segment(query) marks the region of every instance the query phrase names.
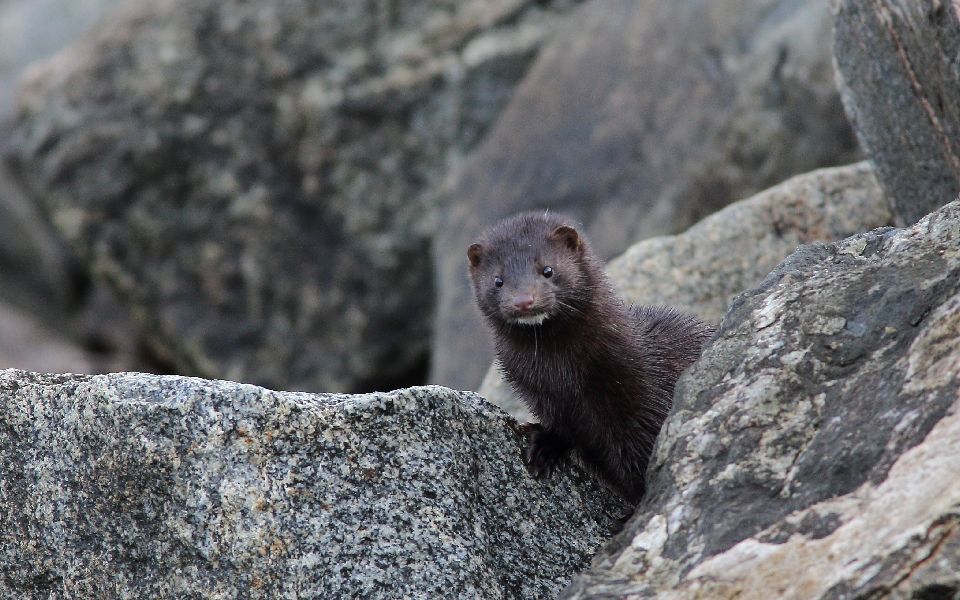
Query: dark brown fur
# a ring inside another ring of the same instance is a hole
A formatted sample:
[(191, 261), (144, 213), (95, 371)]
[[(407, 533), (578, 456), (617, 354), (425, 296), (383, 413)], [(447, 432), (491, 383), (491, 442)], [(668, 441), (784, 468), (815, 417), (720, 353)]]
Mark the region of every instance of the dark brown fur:
[[(615, 293), (584, 238), (574, 229), (571, 220), (554, 214), (525, 213), (492, 225), (469, 250), (470, 274), (479, 306), (494, 333), (498, 357), (506, 377), (542, 423), (534, 428), (526, 460), (534, 476), (548, 475), (572, 447), (578, 451), (584, 463), (630, 501), (638, 502), (644, 492), (644, 476), (656, 437), (671, 406), (674, 386), (680, 374), (696, 359), (713, 332), (708, 325), (668, 307), (627, 306)], [(516, 318), (546, 314), (542, 324), (519, 324)], [(552, 277), (542, 275), (546, 266), (553, 268)], [(503, 279), (502, 287), (495, 287), (495, 276)]]

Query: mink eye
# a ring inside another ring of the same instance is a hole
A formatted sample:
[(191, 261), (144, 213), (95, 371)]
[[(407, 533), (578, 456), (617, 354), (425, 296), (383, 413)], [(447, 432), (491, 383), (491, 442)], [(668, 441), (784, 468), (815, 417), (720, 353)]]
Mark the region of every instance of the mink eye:
[(494, 283), (495, 287), (499, 288), (503, 286), (504, 282), (502, 278), (500, 276), (496, 276), (494, 279)]
[(543, 269), (542, 273), (544, 277), (549, 278), (553, 275), (553, 271), (552, 267), (548, 266), (547, 266)]

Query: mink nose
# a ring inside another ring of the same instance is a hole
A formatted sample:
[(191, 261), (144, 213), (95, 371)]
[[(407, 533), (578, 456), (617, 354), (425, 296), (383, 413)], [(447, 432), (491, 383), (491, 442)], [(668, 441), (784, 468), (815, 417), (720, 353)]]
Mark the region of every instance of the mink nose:
[(513, 303), (514, 308), (521, 312), (529, 311), (534, 306), (534, 298), (532, 294), (528, 293), (521, 293), (514, 296)]

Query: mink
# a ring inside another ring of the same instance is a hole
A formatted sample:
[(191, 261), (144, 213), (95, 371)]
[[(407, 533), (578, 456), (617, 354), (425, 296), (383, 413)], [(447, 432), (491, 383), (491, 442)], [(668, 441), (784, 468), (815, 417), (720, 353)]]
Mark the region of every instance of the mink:
[(675, 384), (680, 374), (698, 358), (704, 345), (714, 335), (712, 327), (671, 307), (627, 305), (614, 291), (588, 242), (567, 217), (550, 213), (523, 213), (490, 226), (468, 250), (469, 273), (480, 309), (493, 332), (497, 356), (505, 377), (541, 423), (529, 425), (530, 441), (523, 459), (534, 478), (549, 477), (560, 461), (574, 448), (584, 465), (626, 499), (637, 504), (645, 491), (645, 474), (654, 443), (671, 406)]

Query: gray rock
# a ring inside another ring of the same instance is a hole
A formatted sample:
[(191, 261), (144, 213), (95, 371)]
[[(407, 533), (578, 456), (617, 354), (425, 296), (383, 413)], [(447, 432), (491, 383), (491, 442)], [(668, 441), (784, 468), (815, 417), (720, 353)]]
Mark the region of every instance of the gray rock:
[(14, 105), (14, 92), (17, 81), (23, 72), (31, 63), (48, 58), (87, 30), (101, 17), (112, 9), (143, 0), (2, 0), (0, 4), (0, 119), (12, 112)]
[(164, 367), (143, 352), (129, 314), (116, 300), (103, 282), (93, 281), (86, 277), (72, 254), (0, 159), (0, 368), (15, 367), (33, 371), (93, 373), (134, 370), (163, 371)]
[[(136, 339), (123, 308), (112, 302), (104, 284), (90, 281), (37, 204), (23, 188), (17, 176), (0, 156), (0, 331), (0, 367), (15, 366), (32, 370), (94, 373), (108, 370), (153, 369), (158, 367), (138, 355)], [(12, 116), (17, 82), (30, 65), (48, 58), (90, 29), (99, 18), (114, 11), (127, 9), (143, 0), (2, 0), (0, 4), (0, 153), (11, 143), (9, 120)]]
[(487, 138), (467, 159), (446, 197), (448, 211), (435, 247), (439, 303), (432, 353), (431, 382), (474, 390), (493, 356), (465, 276), (465, 249), (484, 226), (518, 211), (548, 208), (569, 213), (582, 221), (599, 254), (608, 259), (645, 237), (679, 232), (724, 205), (816, 168), (853, 162), (859, 154), (835, 87), (830, 50), (831, 15), (823, 3), (792, 0), (724, 0), (711, 2), (640, 0), (596, 0), (584, 6), (543, 51)]
[(449, 168), (476, 142), (497, 114), (556, 20), (574, 0), (428, 1), (377, 4), (327, 1), (162, 0), (109, 23), (32, 73), (21, 97), (11, 155), (19, 175), (95, 278), (107, 280), (131, 309), (146, 340), (180, 372), (248, 381), (284, 388), (338, 390), (381, 388), (425, 377), (433, 299), (429, 244), (435, 223), (432, 191)]
[(830, 5), (835, 17), (834, 52), (838, 71), (837, 78), (847, 112), (864, 149), (876, 167), (879, 179), (894, 202), (898, 217), (902, 224), (909, 224), (957, 197), (960, 192), (960, 10), (955, 3), (927, 0), (831, 0)]
[(357, 396), (274, 392), (250, 385), (168, 376), (131, 374), (85, 377), (4, 371), (0, 377), (0, 545), (0, 596), (7, 598), (187, 598), (381, 598), (422, 597), (542, 598), (555, 596), (601, 543), (612, 520), (627, 508), (578, 470), (568, 467), (548, 483), (531, 480), (520, 463), (517, 423), (475, 395), (433, 387)]
[(477, 392), (488, 401), (498, 406), (520, 422), (534, 422), (538, 421), (522, 398), (517, 394), (506, 380), (500, 368), (499, 361), (495, 360), (489, 368)]
[(717, 325), (735, 296), (759, 284), (776, 265), (803, 244), (834, 241), (865, 231), (893, 224), (893, 211), (869, 164), (862, 162), (848, 166), (824, 169), (797, 176), (747, 199), (737, 202), (706, 218), (681, 234), (654, 238), (637, 243), (608, 264), (607, 271), (624, 298), (631, 303), (650, 305), (673, 305)]
[[(737, 202), (710, 216), (681, 234), (652, 238), (638, 243), (607, 265), (607, 272), (623, 297), (631, 303), (646, 305), (672, 305), (717, 325), (735, 295), (759, 284), (774, 267), (800, 245), (817, 241), (830, 242), (867, 230), (892, 224), (894, 214), (868, 163), (862, 162), (850, 166), (824, 169), (796, 177), (748, 199)], [(529, 419), (529, 413), (493, 366), (479, 389), (480, 394), (519, 419)]]
[(47, 328), (32, 316), (5, 303), (0, 302), (0, 369), (14, 368), (47, 372), (93, 373), (107, 365), (98, 364), (96, 358), (82, 348)]
[(816, 243), (803, 247), (778, 266), (758, 287), (739, 296), (725, 316), (717, 338), (679, 382), (674, 409), (662, 431), (649, 476), (649, 492), (625, 530), (597, 555), (591, 570), (574, 581), (563, 597), (745, 598), (953, 598), (960, 590), (960, 543), (957, 508), (960, 503), (960, 340), (960, 202), (951, 203), (906, 230), (880, 229), (830, 245)]
[(77, 270), (69, 252), (33, 201), (24, 192), (2, 159), (0, 159), (0, 297), (9, 301), (16, 301), (23, 305), (35, 305), (38, 298), (44, 298), (51, 309), (61, 312), (69, 310), (75, 303), (78, 294), (76, 279)]
[[(23, 194), (4, 163), (0, 159), (0, 296), (26, 306), (48, 305), (51, 310), (62, 312), (71, 307), (76, 295), (74, 272), (69, 256), (34, 203)], [(33, 62), (46, 59), (91, 28), (94, 22), (110, 10), (140, 0), (0, 0), (0, 123), (13, 113), (16, 83)], [(0, 150), (7, 142), (8, 133), (0, 125)]]

